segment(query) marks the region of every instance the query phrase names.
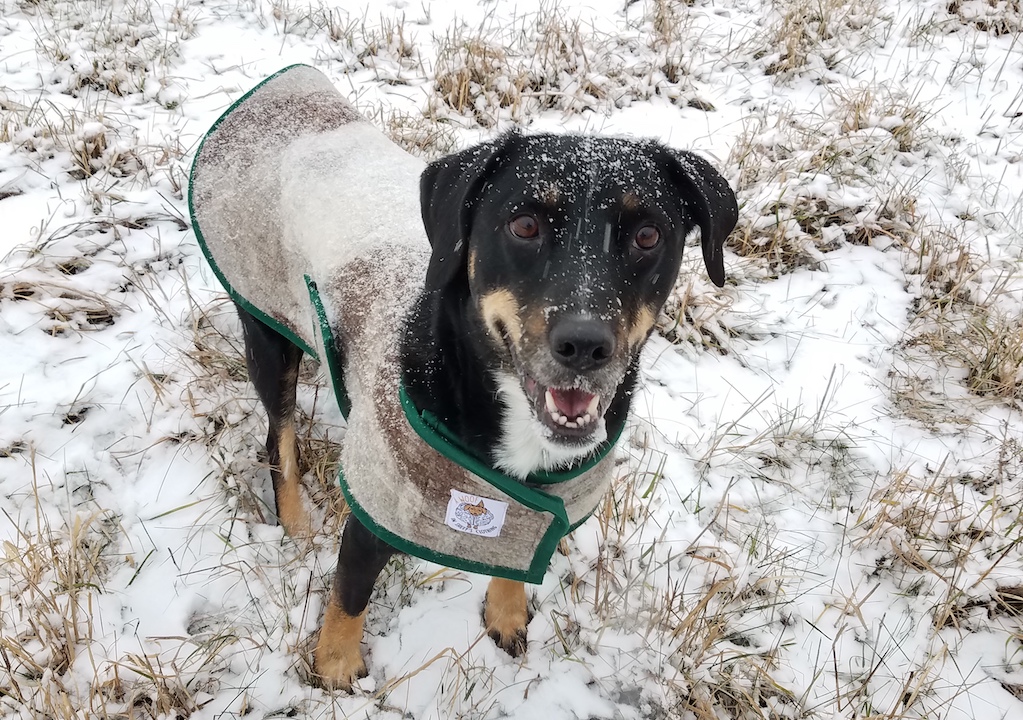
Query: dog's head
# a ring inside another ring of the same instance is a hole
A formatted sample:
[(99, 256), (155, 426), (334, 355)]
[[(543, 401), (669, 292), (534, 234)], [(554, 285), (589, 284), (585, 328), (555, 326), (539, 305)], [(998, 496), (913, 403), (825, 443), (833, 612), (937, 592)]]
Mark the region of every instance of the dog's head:
[(738, 218), (735, 198), (725, 180), (703, 158), (649, 141), (593, 137), (510, 134), (430, 164), (421, 179), (422, 213), (433, 251), (426, 282), (428, 292), (467, 292), (501, 366), (497, 380), (509, 406), (526, 404), (538, 439), (571, 460), (587, 453), (606, 437), (603, 417), (654, 325), (656, 317), (676, 281), (686, 238), (699, 231), (708, 274), (719, 287), (724, 282), (722, 244)]

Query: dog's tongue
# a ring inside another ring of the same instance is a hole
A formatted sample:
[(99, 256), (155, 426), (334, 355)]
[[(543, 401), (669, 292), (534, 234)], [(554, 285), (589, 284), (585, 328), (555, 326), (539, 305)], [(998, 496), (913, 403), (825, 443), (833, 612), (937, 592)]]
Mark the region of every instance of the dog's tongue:
[(549, 392), (560, 413), (566, 417), (572, 419), (580, 417), (586, 414), (596, 396), (592, 394), (579, 389), (562, 389), (550, 388)]

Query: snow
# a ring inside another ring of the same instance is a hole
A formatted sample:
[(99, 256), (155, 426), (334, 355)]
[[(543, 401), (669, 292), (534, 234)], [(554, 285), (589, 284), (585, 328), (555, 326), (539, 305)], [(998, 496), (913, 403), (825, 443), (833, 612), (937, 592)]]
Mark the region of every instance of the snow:
[[(1023, 18), (1012, 2), (905, 0), (815, 4), (802, 41), (783, 48), (786, 11), (810, 3), (712, 0), (692, 4), (593, 0), (490, 2), (124, 2), (0, 0), (0, 717), (63, 717), (656, 718), (1022, 717), (1023, 429), (1019, 398), (971, 392), (995, 331), (1011, 343), (1023, 312)], [(339, 534), (329, 448), (344, 432), (326, 385), (308, 368), (298, 398), (308, 450), (322, 450), (327, 467), (310, 469), (305, 480), (319, 533), (309, 544), (292, 542), (272, 523), (268, 474), (258, 455), (266, 425), (244, 373), (238, 325), (187, 224), (186, 177), (198, 142), (219, 114), (253, 85), (293, 62), (319, 67), (377, 126), (430, 114), (438, 147), (461, 148), (512, 127), (652, 137), (708, 157), (740, 191), (740, 230), (766, 248), (780, 226), (799, 254), (758, 259), (726, 250), (727, 287), (712, 288), (696, 246), (688, 247), (676, 296), (643, 358), (643, 388), (620, 448), (621, 479), (603, 509), (576, 532), (532, 595), (528, 653), (510, 659), (484, 634), (480, 617), (487, 580), (404, 557), (385, 570), (371, 604), (365, 646), (370, 673), (353, 695), (327, 693), (310, 683), (309, 660), (334, 565)], [(432, 86), (438, 51), (457, 28), (511, 48), (495, 80), (474, 86), (475, 110), (454, 111)], [(578, 39), (553, 60), (528, 39), (537, 14), (578, 22)], [(502, 107), (521, 72), (559, 85), (549, 97), (532, 88)], [(659, 6), (674, 13), (662, 37), (655, 20)]]

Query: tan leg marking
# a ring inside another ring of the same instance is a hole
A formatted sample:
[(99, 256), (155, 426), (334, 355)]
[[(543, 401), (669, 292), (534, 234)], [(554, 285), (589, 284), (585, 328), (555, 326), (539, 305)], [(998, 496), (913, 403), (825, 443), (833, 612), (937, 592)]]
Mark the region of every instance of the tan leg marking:
[(279, 436), (278, 447), (280, 462), (280, 478), (276, 491), (276, 501), (278, 517), (287, 534), (294, 538), (307, 537), (310, 533), (309, 517), (302, 498), (301, 487), (301, 476), (298, 458), (297, 440), (294, 427), (290, 425), (281, 429)]
[(498, 578), (492, 578), (487, 590), (485, 610), (485, 621), (488, 634), (503, 649), (515, 658), (526, 650), (526, 625), (528, 621), (527, 600), (524, 583)]
[(353, 681), (367, 675), (367, 669), (360, 650), (366, 611), (355, 617), (346, 614), (338, 605), (330, 602), (327, 607), (314, 655), (314, 671), (320, 678), (324, 686), (331, 689), (340, 689), (351, 693)]

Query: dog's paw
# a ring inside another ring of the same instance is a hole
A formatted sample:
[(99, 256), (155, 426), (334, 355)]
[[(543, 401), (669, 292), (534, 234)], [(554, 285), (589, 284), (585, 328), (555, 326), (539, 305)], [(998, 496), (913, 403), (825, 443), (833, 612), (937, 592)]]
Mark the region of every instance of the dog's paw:
[(525, 589), (522, 583), (497, 578), (493, 578), (488, 588), (484, 617), (488, 634), (495, 642), (500, 647), (513, 657), (517, 657), (525, 652), (527, 644), (527, 633), (526, 626), (529, 621)]
[(353, 651), (346, 650), (340, 653), (334, 652), (332, 648), (324, 649), (322, 640), (315, 649), (313, 668), (320, 685), (326, 689), (352, 692), (353, 682), (368, 675), (367, 668), (358, 648)]
[(510, 630), (500, 631), (495, 628), (488, 628), (488, 636), (501, 648), (513, 657), (517, 657), (525, 653), (527, 645), (527, 629), (523, 626)]
[(353, 681), (367, 676), (367, 669), (360, 650), (365, 613), (355, 616), (348, 615), (337, 605), (331, 602), (327, 606), (317, 645), (314, 652), (313, 669), (321, 685), (329, 689), (339, 689), (351, 693)]
[(277, 520), (290, 538), (301, 541), (310, 538), (312, 534), (310, 516), (300, 482), (296, 480), (288, 483), (280, 482), (275, 490)]
[(310, 516), (300, 499), (296, 501), (279, 506), (278, 520), (288, 536), (295, 540), (305, 540), (312, 536)]

